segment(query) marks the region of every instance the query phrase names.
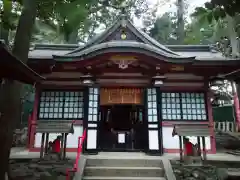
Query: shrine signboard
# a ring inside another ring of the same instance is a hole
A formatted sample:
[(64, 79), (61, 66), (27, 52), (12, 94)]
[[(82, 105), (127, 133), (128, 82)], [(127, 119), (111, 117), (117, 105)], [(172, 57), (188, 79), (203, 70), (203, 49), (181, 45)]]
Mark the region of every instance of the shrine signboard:
[(120, 104), (142, 104), (142, 99), (143, 95), (142, 93), (142, 89), (136, 88), (102, 88), (100, 91), (100, 105)]

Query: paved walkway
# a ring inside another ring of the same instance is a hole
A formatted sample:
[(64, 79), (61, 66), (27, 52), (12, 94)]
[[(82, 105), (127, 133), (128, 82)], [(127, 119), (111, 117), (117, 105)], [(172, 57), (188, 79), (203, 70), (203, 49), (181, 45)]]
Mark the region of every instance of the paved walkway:
[(12, 148), (11, 149), (11, 154), (18, 153), (16, 152), (21, 152), (27, 149), (24, 147), (14, 147)]
[[(237, 156), (225, 153), (218, 153), (214, 154), (211, 154), (207, 155), (207, 160), (216, 161), (239, 161), (240, 163), (240, 156)], [(179, 154), (166, 154), (163, 156), (169, 159), (180, 159), (179, 156)]]
[[(103, 159), (103, 158), (122, 159), (137, 159), (135, 158), (144, 159), (163, 159), (161, 158), (170, 159), (179, 159), (179, 154), (170, 154), (166, 153), (162, 156), (153, 156), (147, 155), (144, 153), (125, 152), (101, 152), (97, 155), (87, 155), (87, 158), (98, 158)], [(218, 153), (216, 154), (211, 154), (207, 155), (207, 159), (209, 160), (216, 161), (240, 161), (240, 156), (235, 156), (230, 154), (224, 153)]]
[[(12, 148), (11, 150), (10, 159), (32, 159), (36, 158), (36, 159), (40, 157), (40, 153), (38, 152), (29, 152), (28, 149), (24, 148)], [(66, 156), (71, 159), (75, 159), (77, 154), (78, 153), (72, 152), (68, 152), (67, 151)]]
[[(102, 159), (106, 158), (111, 159), (139, 159), (160, 159), (164, 157), (164, 158), (169, 159), (179, 159), (179, 154), (168, 154), (166, 153), (162, 156), (154, 156), (146, 155), (145, 153), (133, 152), (101, 152), (97, 155), (85, 155), (85, 157), (90, 158), (98, 158)], [(30, 152), (25, 148), (12, 148), (10, 158), (39, 158), (40, 154), (39, 152)], [(230, 154), (224, 153), (218, 153), (216, 154), (211, 154), (207, 155), (207, 159), (209, 160), (216, 161), (240, 161), (240, 156), (235, 156)], [(76, 154), (78, 153), (72, 152), (67, 152), (66, 156), (69, 158), (76, 158)]]

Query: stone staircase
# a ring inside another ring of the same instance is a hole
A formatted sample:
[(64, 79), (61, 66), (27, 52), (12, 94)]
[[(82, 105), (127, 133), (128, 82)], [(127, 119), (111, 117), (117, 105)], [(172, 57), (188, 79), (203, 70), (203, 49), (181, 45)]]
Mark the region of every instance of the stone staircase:
[(165, 175), (165, 173), (162, 162), (161, 160), (147, 159), (149, 160), (143, 159), (87, 159), (85, 167), (83, 173), (83, 180), (138, 180), (166, 180)]
[(216, 131), (215, 133), (216, 143), (217, 149), (223, 149), (221, 148), (228, 149), (240, 149), (240, 138), (238, 138), (234, 136), (229, 132), (230, 133), (226, 132)]

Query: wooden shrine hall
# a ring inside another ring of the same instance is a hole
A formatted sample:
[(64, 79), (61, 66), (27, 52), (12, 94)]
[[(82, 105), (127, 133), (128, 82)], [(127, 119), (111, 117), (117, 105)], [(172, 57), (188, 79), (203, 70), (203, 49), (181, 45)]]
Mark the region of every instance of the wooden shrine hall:
[[(221, 52), (209, 45), (163, 45), (136, 27), (125, 15), (121, 15), (109, 28), (83, 45), (72, 45), (36, 44), (29, 52), (29, 58), (28, 65), (37, 72), (46, 78), (41, 84), (36, 87), (35, 103), (30, 126), (31, 127), (29, 147), (29, 151), (40, 151), (42, 142), (42, 132), (36, 132), (35, 123), (57, 121), (61, 123), (67, 121), (72, 122), (74, 119), (73, 127), (74, 133), (67, 136), (66, 150), (70, 152), (76, 152), (78, 145), (78, 137), (82, 134), (83, 128), (87, 130), (84, 146), (84, 153), (97, 153), (103, 151), (143, 151), (149, 154), (175, 153), (180, 152), (180, 139), (172, 136), (175, 124), (200, 125), (209, 133), (205, 138), (206, 153), (215, 153), (216, 151), (211, 100), (211, 95), (209, 84), (212, 78), (222, 74), (230, 73), (240, 68), (240, 60), (224, 57)], [(56, 132), (49, 135), (49, 142), (61, 134)], [(191, 134), (191, 138), (198, 142), (197, 134)]]

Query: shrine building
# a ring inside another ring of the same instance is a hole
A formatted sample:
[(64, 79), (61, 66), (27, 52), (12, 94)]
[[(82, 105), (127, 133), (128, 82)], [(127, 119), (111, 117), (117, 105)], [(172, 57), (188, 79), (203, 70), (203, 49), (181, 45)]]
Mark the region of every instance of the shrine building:
[[(179, 152), (179, 138), (172, 135), (174, 126), (184, 124), (190, 131), (192, 126), (199, 127), (199, 132), (205, 128), (210, 134), (205, 138), (207, 153), (216, 153), (210, 90), (209, 85), (211, 78), (237, 70), (240, 66), (240, 60), (227, 58), (211, 46), (205, 45), (163, 45), (158, 42), (134, 26), (125, 16), (120, 16), (111, 27), (82, 46), (80, 45), (36, 44), (29, 54), (28, 65), (35, 71), (46, 78), (36, 88), (35, 100), (33, 113), (29, 125), (30, 132), (29, 151), (39, 151), (41, 144), (41, 133), (36, 132), (36, 123), (54, 120), (60, 123), (64, 121), (73, 122), (74, 133), (67, 136), (67, 151), (76, 151), (78, 144), (78, 137), (82, 135), (83, 129), (87, 129), (87, 136), (84, 149), (85, 153), (97, 153), (103, 151), (141, 151), (154, 154), (175, 153)], [(58, 134), (50, 134), (49, 140), (53, 140)], [(195, 137), (190, 136), (193, 141)]]

